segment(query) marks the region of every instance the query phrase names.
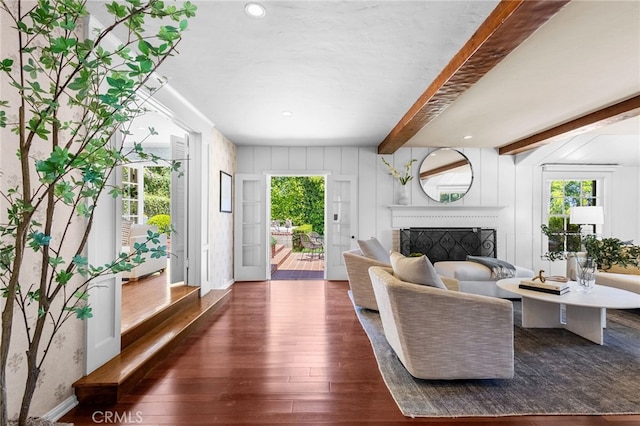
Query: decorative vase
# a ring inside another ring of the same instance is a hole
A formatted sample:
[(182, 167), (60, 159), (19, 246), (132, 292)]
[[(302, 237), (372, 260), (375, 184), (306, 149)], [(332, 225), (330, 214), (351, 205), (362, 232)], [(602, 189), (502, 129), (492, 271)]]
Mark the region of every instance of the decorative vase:
[(399, 195), (398, 204), (401, 205), (408, 205), (409, 203), (408, 189), (406, 185), (400, 185), (399, 190)]
[(593, 292), (595, 284), (595, 275), (596, 265), (594, 259), (590, 258), (578, 257), (577, 260), (577, 274), (578, 292), (587, 293)]

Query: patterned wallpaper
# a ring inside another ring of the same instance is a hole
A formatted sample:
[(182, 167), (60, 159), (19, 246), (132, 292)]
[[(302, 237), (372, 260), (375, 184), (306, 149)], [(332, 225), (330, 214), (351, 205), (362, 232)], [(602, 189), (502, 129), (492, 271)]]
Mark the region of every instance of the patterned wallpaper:
[(210, 164), (210, 184), (211, 192), (210, 221), (212, 229), (211, 254), (211, 279), (213, 288), (218, 289), (228, 287), (233, 281), (233, 213), (220, 213), (220, 170), (234, 177), (236, 170), (236, 146), (217, 130), (213, 128), (213, 137)]
[[(61, 403), (73, 394), (72, 383), (83, 374), (83, 361), (84, 327), (81, 321), (71, 318), (54, 337), (49, 352), (42, 368), (31, 408), (31, 415), (40, 416)], [(12, 340), (9, 352), (9, 358), (6, 371), (7, 377), (8, 414), (11, 419), (17, 417), (26, 379), (26, 354), (27, 342), (24, 322), (21, 313), (16, 309), (16, 315), (13, 326)], [(3, 191), (20, 183), (21, 179), (19, 163), (15, 154), (18, 147), (17, 137), (8, 129), (0, 129), (0, 143), (2, 150), (0, 157), (0, 185)], [(6, 14), (2, 13), (0, 25), (0, 57), (17, 57), (9, 51), (10, 46), (15, 46), (15, 32), (6, 18)], [(21, 272), (21, 282), (24, 287), (32, 283), (39, 269), (40, 259), (30, 250), (31, 258), (27, 259)], [(7, 79), (0, 80), (0, 99), (9, 101), (11, 105), (18, 105), (17, 97), (11, 95), (15, 90), (9, 87)], [(37, 147), (31, 154), (36, 159), (44, 157), (49, 150), (48, 144), (43, 144), (42, 148)], [(0, 196), (0, 210), (1, 222), (5, 221), (7, 205), (5, 199)], [(17, 116), (13, 108), (7, 112), (8, 122), (16, 122)], [(28, 319), (31, 323), (38, 313), (31, 309), (28, 314)], [(52, 232), (52, 245), (60, 236), (60, 230)], [(0, 309), (4, 309), (5, 299), (0, 298)], [(37, 212), (35, 218), (43, 218), (42, 212)], [(50, 336), (50, 328), (46, 328), (44, 333)]]

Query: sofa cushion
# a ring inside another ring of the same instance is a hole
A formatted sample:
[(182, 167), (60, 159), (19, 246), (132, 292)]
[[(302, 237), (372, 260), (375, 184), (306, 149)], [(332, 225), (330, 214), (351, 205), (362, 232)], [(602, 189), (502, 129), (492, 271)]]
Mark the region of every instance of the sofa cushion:
[(390, 258), (389, 253), (375, 237), (373, 237), (368, 240), (358, 240), (357, 244), (364, 256), (388, 264), (390, 263)]
[(418, 257), (407, 257), (397, 252), (391, 252), (390, 259), (394, 274), (401, 280), (406, 282), (430, 286), (447, 290), (447, 288), (429, 260), (425, 255)]

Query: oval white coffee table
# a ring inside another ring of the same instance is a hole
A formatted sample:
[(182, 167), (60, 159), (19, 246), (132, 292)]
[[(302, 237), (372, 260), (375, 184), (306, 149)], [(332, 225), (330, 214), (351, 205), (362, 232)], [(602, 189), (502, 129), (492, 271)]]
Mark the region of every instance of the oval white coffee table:
[[(577, 282), (569, 282), (571, 291), (562, 295), (557, 295), (518, 288), (522, 278), (499, 279), (496, 284), (501, 288), (522, 296), (522, 328), (564, 328), (593, 342), (603, 345), (603, 330), (606, 326), (606, 309), (629, 309), (640, 308), (640, 294), (606, 286), (596, 285), (593, 292), (588, 294), (577, 292)], [(564, 322), (561, 315), (562, 305), (566, 306)]]

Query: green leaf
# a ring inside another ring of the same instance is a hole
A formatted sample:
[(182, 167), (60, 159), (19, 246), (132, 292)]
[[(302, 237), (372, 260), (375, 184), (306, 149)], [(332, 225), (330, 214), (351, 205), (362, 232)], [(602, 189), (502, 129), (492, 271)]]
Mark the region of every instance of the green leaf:
[(40, 298), (40, 291), (39, 289), (37, 290), (28, 292), (27, 295), (28, 299), (29, 299), (32, 301), (38, 301)]
[(198, 8), (189, 1), (188, 1), (184, 3), (183, 8), (184, 13), (186, 17), (190, 18), (195, 16), (197, 9)]
[(88, 260), (86, 257), (79, 255), (77, 255), (73, 257), (72, 262), (73, 263), (78, 266), (87, 266), (88, 264)]
[(43, 233), (38, 231), (36, 231), (29, 234), (29, 245), (34, 251), (38, 251), (41, 248), (49, 245), (51, 238)]
[(64, 259), (61, 257), (53, 257), (49, 259), (49, 264), (54, 267), (56, 267), (65, 263)]
[(83, 320), (93, 317), (92, 310), (90, 306), (86, 305), (82, 306), (73, 308), (74, 311), (76, 315), (76, 318)]
[(74, 297), (78, 298), (76, 299), (87, 301), (89, 297), (89, 293), (86, 291), (82, 290), (78, 290), (74, 293)]
[(138, 50), (148, 56), (152, 48), (152, 45), (148, 42), (144, 40), (140, 40), (138, 44)]
[(0, 61), (0, 71), (9, 72), (11, 71), (11, 67), (13, 64), (13, 59), (7, 58)]
[(64, 271), (60, 271), (56, 276), (55, 281), (61, 285), (65, 285), (70, 281), (74, 274), (70, 272)]

